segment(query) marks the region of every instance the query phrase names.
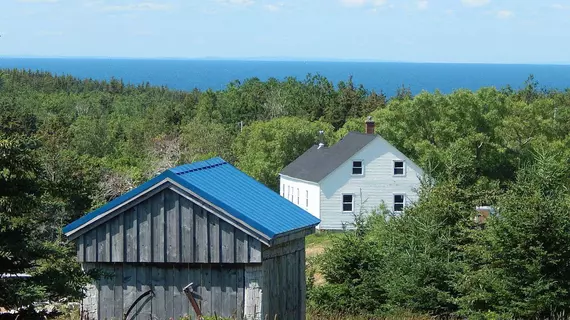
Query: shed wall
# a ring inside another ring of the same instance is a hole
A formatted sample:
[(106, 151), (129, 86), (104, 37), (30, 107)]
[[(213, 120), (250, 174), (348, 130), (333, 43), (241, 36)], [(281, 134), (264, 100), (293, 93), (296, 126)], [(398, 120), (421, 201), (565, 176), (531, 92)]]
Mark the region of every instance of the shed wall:
[(250, 263), (261, 262), (261, 242), (193, 202), (170, 189), (165, 189), (99, 225), (95, 228), (81, 235), (76, 240), (78, 262), (137, 262), (150, 263), (154, 262), (185, 263)]
[(182, 289), (190, 283), (194, 283), (195, 297), (204, 315), (211, 315), (215, 312), (218, 316), (242, 319), (244, 307), (244, 272), (246, 265), (235, 264), (227, 265), (210, 265), (154, 264), (150, 265), (133, 264), (85, 263), (84, 268), (97, 268), (110, 274), (111, 278), (103, 278), (87, 288), (87, 295), (83, 302), (83, 311), (84, 319), (122, 319), (124, 314), (137, 298), (149, 290), (153, 291), (153, 295), (148, 295), (136, 304), (129, 315), (128, 319), (177, 319), (189, 314), (193, 320), (197, 318), (188, 299)]
[(298, 239), (265, 249), (263, 252), (262, 262), (263, 274), (263, 316), (273, 320), (277, 314), (277, 319), (284, 320), (290, 319), (293, 320), (305, 320), (305, 303), (306, 289), (305, 266), (305, 237)]

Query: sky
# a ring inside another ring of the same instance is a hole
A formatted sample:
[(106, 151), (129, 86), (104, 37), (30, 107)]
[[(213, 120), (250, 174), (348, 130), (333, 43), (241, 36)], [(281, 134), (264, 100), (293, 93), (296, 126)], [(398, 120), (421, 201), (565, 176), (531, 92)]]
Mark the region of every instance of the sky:
[(424, 62), (512, 63), (539, 63), (543, 64), (570, 63), (570, 0), (0, 0), (0, 56), (69, 57), (195, 58), (328, 60), (358, 60)]

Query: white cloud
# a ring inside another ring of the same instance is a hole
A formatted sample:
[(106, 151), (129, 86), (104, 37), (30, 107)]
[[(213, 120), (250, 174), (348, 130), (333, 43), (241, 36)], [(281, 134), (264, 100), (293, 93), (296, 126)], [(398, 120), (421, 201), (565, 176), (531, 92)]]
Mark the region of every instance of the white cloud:
[(490, 3), (492, 1), (490, 0), (462, 0), (460, 1), (464, 4), (463, 5), (471, 7), (477, 7), (484, 6)]
[(225, 4), (243, 6), (249, 6), (254, 4), (256, 2), (253, 0), (217, 0), (217, 1), (222, 3)]
[(507, 10), (501, 10), (497, 12), (497, 17), (503, 19), (507, 19), (512, 17), (513, 15), (514, 17), (514, 12)]
[(275, 12), (280, 11), (284, 5), (283, 3), (278, 3), (276, 4), (268, 4), (264, 5), (264, 9), (268, 11)]
[(58, 0), (18, 0), (18, 2), (25, 3), (56, 3), (60, 1)]
[(376, 7), (384, 6), (388, 1), (386, 0), (340, 0), (340, 3), (345, 6), (352, 7), (359, 7), (371, 5), (371, 6)]
[(38, 36), (47, 37), (56, 37), (63, 36), (63, 32), (59, 31), (40, 31), (36, 33)]
[(341, 4), (346, 5), (344, 6), (355, 7), (362, 6), (366, 4), (367, 0), (340, 0)]
[(104, 11), (118, 12), (129, 11), (162, 11), (167, 10), (171, 8), (169, 5), (157, 3), (147, 2), (140, 3), (123, 5), (114, 5), (106, 6), (101, 9)]
[(428, 0), (420, 0), (417, 2), (417, 6), (419, 10), (426, 10), (428, 8), (429, 4)]
[(561, 4), (559, 3), (555, 3), (557, 4), (552, 4), (550, 7), (554, 9), (561, 10), (570, 10), (570, 4), (568, 5)]

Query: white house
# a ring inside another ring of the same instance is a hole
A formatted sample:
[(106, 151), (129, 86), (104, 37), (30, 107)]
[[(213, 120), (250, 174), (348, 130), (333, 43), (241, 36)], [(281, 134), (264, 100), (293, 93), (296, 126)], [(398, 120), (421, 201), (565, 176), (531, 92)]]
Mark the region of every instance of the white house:
[(374, 134), (374, 123), (369, 116), (366, 122), (366, 134), (351, 132), (330, 148), (321, 143), (312, 147), (282, 170), (280, 174), (280, 194), (321, 220), (320, 229), (339, 230), (347, 223), (353, 222), (354, 213), (359, 213), (361, 209), (370, 210), (378, 207), (383, 203), (394, 212), (400, 212), (408, 204), (417, 199), (416, 189), (419, 185), (423, 170), (379, 135)]

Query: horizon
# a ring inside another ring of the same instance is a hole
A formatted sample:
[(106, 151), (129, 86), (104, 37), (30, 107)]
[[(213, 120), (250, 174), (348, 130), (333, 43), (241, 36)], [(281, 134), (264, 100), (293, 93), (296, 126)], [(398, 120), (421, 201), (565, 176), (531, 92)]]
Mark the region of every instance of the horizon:
[(111, 56), (35, 56), (31, 55), (27, 56), (18, 56), (0, 55), (0, 59), (33, 59), (37, 60), (46, 59), (62, 60), (66, 59), (73, 60), (142, 60), (153, 61), (157, 60), (168, 61), (216, 61), (239, 62), (286, 62), (347, 63), (379, 63), (402, 64), (434, 64), (457, 65), (502, 65), (525, 66), (569, 66), (570, 62), (527, 62), (523, 63), (515, 62), (456, 62), (434, 61), (412, 61), (357, 59), (325, 58), (269, 57), (173, 57), (145, 57)]
[(315, 0), (308, 3), (300, 0), (209, 0), (200, 1), (173, 0), (7, 0), (0, 13), (0, 57), (67, 58), (227, 60), (338, 61), (418, 63), (569, 65), (570, 35), (564, 31), (570, 29), (570, 2), (566, 0), (523, 1), (511, 0)]

